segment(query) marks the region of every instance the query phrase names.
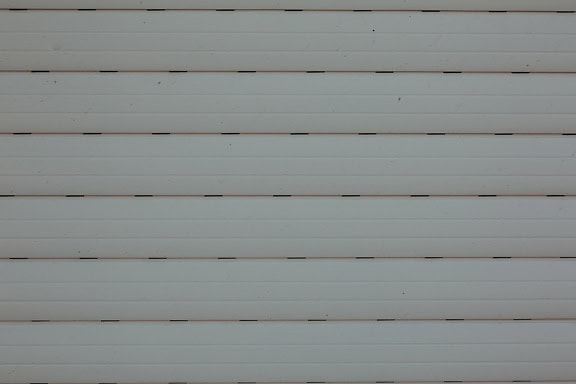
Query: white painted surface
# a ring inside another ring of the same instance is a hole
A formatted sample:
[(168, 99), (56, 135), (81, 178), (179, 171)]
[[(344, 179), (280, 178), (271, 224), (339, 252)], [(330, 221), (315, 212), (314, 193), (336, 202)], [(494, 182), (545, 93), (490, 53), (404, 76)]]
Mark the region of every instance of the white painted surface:
[(238, 322), (182, 323), (0, 323), (0, 377), (13, 383), (48, 382), (84, 383), (89, 382), (114, 382), (187, 381), (191, 377), (200, 382), (271, 381), (303, 382), (307, 380), (324, 381), (372, 381), (385, 380), (410, 381), (477, 380), (569, 380), (576, 375), (576, 321), (510, 322), (311, 322), (242, 323)]
[(496, 74), (358, 73), (313, 74), (293, 73), (109, 73), (0, 73), (0, 132), (74, 133), (91, 132), (116, 133), (175, 132), (184, 133), (291, 133), (356, 133), (360, 132), (399, 133), (576, 133), (576, 74)]
[(253, 197), (225, 198), (188, 197), (20, 198), (0, 198), (0, 257), (61, 258), (95, 257), (108, 258), (145, 258), (149, 257), (200, 258), (234, 257), (243, 258), (332, 257), (572, 257), (576, 244), (573, 228), (576, 220), (576, 198), (514, 197), (490, 198), (470, 197), (411, 198), (375, 197), (356, 198), (320, 197)]
[(0, 11), (0, 70), (160, 70), (235, 71), (239, 70), (268, 71), (464, 71), (499, 72), (521, 71), (568, 72), (576, 70), (576, 13), (508, 13), (334, 12), (299, 12), (265, 11), (244, 12), (186, 11), (149, 12), (143, 11), (32, 11), (22, 12)]
[(392, 319), (498, 319), (576, 318), (576, 264), (571, 260), (521, 260), (306, 260), (212, 261), (192, 260), (74, 261), (0, 261), (0, 320), (175, 320), (295, 320), (318, 319), (341, 320)]
[[(481, 382), (544, 381), (568, 383), (576, 377), (575, 262), (557, 257), (575, 257), (576, 197), (335, 197), (341, 194), (535, 194), (574, 195), (574, 137), (555, 135), (487, 136), (491, 133), (559, 134), (575, 132), (576, 15), (547, 12), (340, 12), (349, 9), (551, 11), (576, 9), (574, 0), (165, 0), (0, 0), (0, 8), (164, 8), (323, 9), (329, 12), (241, 11), (0, 11), (0, 133), (40, 133), (29, 136), (0, 135), (0, 195), (93, 194), (100, 197), (0, 197), (0, 321), (0, 383), (303, 382)], [(321, 194), (333, 197), (101, 197), (105, 194), (251, 194)], [(341, 133), (315, 136), (263, 135), (230, 136), (210, 135), (50, 135), (46, 134), (48, 133)], [(481, 135), (427, 136), (421, 133), (473, 133)], [(52, 70), (66, 73), (30, 74), (28, 70)], [(263, 71), (257, 74), (221, 73), (217, 71)], [(101, 257), (124, 260), (56, 260)], [(418, 135), (351, 135), (376, 132)], [(169, 74), (169, 69), (207, 72)], [(341, 73), (307, 74), (303, 71), (345, 71)], [(190, 260), (128, 260), (149, 258), (182, 258)], [(200, 260), (220, 257), (261, 260)], [(324, 258), (320, 260), (290, 260), (286, 257)], [(376, 71), (407, 71), (412, 73), (368, 73)], [(124, 71), (113, 75), (88, 71)], [(429, 73), (464, 70), (465, 74)], [(165, 322), (156, 320), (204, 320), (187, 322)], [(468, 321), (434, 321), (430, 319), (464, 319)], [(240, 323), (236, 320), (279, 320)], [(110, 324), (99, 320), (129, 320)]]
[(512, 11), (568, 11), (575, 10), (576, 6), (573, 0), (0, 0), (0, 8), (59, 9), (216, 9), (300, 9), (345, 10), (476, 10), (493, 11), (497, 10)]
[(466, 195), (481, 194), (504, 195), (576, 195), (576, 136), (545, 135), (523, 136), (464, 135), (459, 136), (395, 135), (360, 136), (356, 135), (233, 135), (229, 136), (209, 135), (2, 135), (0, 139), (0, 195), (247, 195)]

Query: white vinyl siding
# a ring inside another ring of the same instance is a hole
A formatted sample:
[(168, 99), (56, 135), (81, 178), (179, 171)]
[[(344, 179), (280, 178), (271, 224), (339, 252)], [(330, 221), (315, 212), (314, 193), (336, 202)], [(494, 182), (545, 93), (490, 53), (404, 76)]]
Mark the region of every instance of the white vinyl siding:
[(576, 263), (569, 259), (529, 260), (429, 260), (416, 259), (412, 260), (220, 260), (216, 261), (182, 260), (136, 260), (130, 261), (92, 260), (47, 260), (0, 261), (0, 321), (31, 320), (125, 320), (333, 320), (488, 319), (539, 319), (576, 317)]
[(353, 133), (543, 133), (576, 133), (576, 75), (562, 74), (502, 74), (382, 73), (66, 73), (0, 73), (0, 132), (35, 133)]
[(374, 381), (383, 379), (400, 381), (509, 380), (561, 380), (576, 375), (576, 321), (434, 322), (346, 322), (323, 323), (269, 322), (244, 323), (240, 322), (90, 323), (0, 323), (0, 376), (14, 383), (24, 383), (44, 381), (70, 383), (119, 381), (132, 383), (164, 380), (180, 382), (192, 377), (198, 382), (216, 383), (242, 381), (270, 381), (303, 382), (307, 380), (346, 381)]
[(571, 11), (576, 10), (576, 5), (573, 0), (0, 0), (0, 8), (27, 9), (228, 9), (243, 9), (252, 10), (265, 9), (296, 10), (300, 9), (313, 10), (423, 10), (492, 11)]
[(313, 12), (256, 11), (248, 12), (187, 11), (148, 12), (144, 11), (96, 11), (92, 12), (48, 11), (32, 11), (22, 12), (0, 11), (0, 70), (37, 70), (86, 71), (110, 70), (127, 71), (159, 71), (178, 70), (201, 71), (457, 71), (490, 72), (568, 72), (576, 67), (576, 13), (547, 13), (359, 12)]
[(232, 135), (228, 136), (206, 135), (42, 135), (11, 135), (0, 137), (0, 195), (139, 195), (350, 195), (517, 195), (576, 194), (576, 136), (545, 135), (520, 136), (465, 135), (461, 136), (397, 135), (359, 135), (348, 137), (344, 135)]
[(576, 13), (576, 0), (0, 0), (0, 384), (179, 384), (429, 383), (576, 384)]
[(88, 197), (84, 198), (62, 197), (0, 197), (0, 258), (74, 258), (87, 257), (110, 258), (210, 258), (227, 257), (250, 258), (325, 257), (572, 257), (575, 249), (576, 199), (571, 197), (560, 198), (534, 197), (435, 197), (425, 198), (403, 197), (222, 197)]

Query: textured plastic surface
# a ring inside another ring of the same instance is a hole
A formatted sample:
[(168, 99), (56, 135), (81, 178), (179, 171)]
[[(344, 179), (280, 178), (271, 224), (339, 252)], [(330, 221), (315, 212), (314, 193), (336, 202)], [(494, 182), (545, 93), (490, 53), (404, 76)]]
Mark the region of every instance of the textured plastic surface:
[[(559, 133), (576, 133), (576, 14), (552, 12), (576, 10), (573, 0), (0, 0), (0, 8), (53, 8), (49, 11), (0, 11), (0, 134), (0, 196), (0, 211), (0, 383), (281, 383), (442, 382), (455, 381), (509, 384), (520, 381), (569, 383), (576, 378), (576, 177), (574, 137)], [(233, 12), (195, 11), (191, 8), (277, 9)], [(203, 133), (199, 135), (151, 136), (144, 133)], [(152, 13), (143, 8), (186, 8)], [(331, 133), (327, 135), (291, 136), (284, 133)], [(389, 194), (434, 195), (430, 197), (394, 197)], [(351, 8), (399, 11), (351, 12)], [(541, 196), (472, 197), (497, 194)], [(239, 194), (280, 196), (214, 197)], [(108, 9), (80, 13), (72, 8)], [(428, 136), (424, 133), (455, 133), (460, 135)], [(228, 137), (217, 133), (256, 133)], [(452, 10), (465, 12), (423, 12), (418, 10)], [(469, 10), (545, 12), (473, 12)], [(151, 195), (213, 195), (143, 197)], [(491, 133), (528, 135), (496, 136)]]
[(201, 197), (161, 197), (11, 198), (0, 198), (0, 257), (61, 258), (95, 257), (110, 258), (132, 258), (165, 257), (184, 258), (251, 257), (255, 258), (312, 257), (573, 257), (576, 245), (573, 228), (576, 223), (576, 198), (516, 197), (487, 198), (475, 197), (406, 198), (356, 197), (238, 197), (211, 198)]
[(230, 135), (174, 135), (164, 136), (142, 135), (0, 135), (0, 195), (215, 195), (467, 195), (478, 194), (517, 195), (576, 195), (576, 136), (494, 136), (490, 135), (440, 136), (418, 135), (369, 136), (349, 135)]
[(34, 73), (0, 73), (0, 132), (77, 133), (89, 132), (110, 133), (142, 133), (146, 132), (191, 133), (364, 133), (368, 132), (391, 133), (576, 133), (576, 74), (443, 74), (421, 73), (251, 73)]
[(0, 324), (0, 377), (12, 383), (49, 382), (85, 383), (112, 382), (188, 381), (193, 377), (195, 382), (276, 381), (300, 382), (307, 381), (374, 381), (513, 380), (569, 380), (576, 375), (576, 321), (488, 322), (374, 322), (299, 323), (295, 322), (257, 323), (223, 322), (199, 323), (88, 323)]
[(200, 260), (66, 261), (0, 261), (0, 320), (179, 320), (286, 320), (453, 319), (576, 318), (576, 264), (571, 260), (522, 260), (322, 260), (204, 261)]
[(35, 9), (177, 9), (311, 9), (334, 10), (474, 10), (494, 11), (498, 10), (539, 11), (567, 11), (576, 10), (576, 3), (572, 0), (0, 0), (0, 7), (20, 9), (24, 8)]
[(149, 12), (143, 11), (32, 11), (22, 12), (0, 11), (0, 70), (116, 70), (281, 71), (468, 71), (499, 72), (522, 71), (567, 72), (576, 71), (576, 13), (515, 13), (325, 12), (254, 11), (250, 12), (184, 11)]

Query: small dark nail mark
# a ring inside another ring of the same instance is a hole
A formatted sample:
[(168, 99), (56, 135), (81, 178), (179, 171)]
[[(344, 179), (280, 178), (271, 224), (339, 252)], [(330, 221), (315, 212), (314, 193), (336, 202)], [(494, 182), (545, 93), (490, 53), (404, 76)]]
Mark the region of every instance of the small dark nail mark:
[(397, 319), (389, 318), (391, 319), (385, 318), (379, 318), (381, 319), (376, 319), (376, 321), (394, 321)]
[(425, 257), (425, 259), (442, 259), (445, 257)]
[(290, 133), (290, 135), (309, 135), (309, 133), (297, 132), (293, 132), (295, 133)]
[(98, 72), (102, 73), (118, 73), (118, 71), (116, 70), (102, 70)]
[(442, 136), (446, 135), (446, 133), (434, 132), (429, 132), (431, 133), (426, 133), (426, 135), (437, 136)]
[(172, 133), (166, 132), (154, 132), (150, 134), (154, 135), (169, 135)]
[(305, 257), (287, 257), (288, 260), (304, 260), (307, 258)]
[(48, 73), (51, 71), (47, 70), (32, 70), (29, 72), (34, 73)]
[(292, 195), (271, 195), (274, 197), (292, 197)]
[(545, 195), (548, 197), (565, 197), (565, 195)]
[(85, 132), (81, 134), (85, 135), (100, 135), (103, 133), (99, 132)]
[(29, 132), (15, 132), (11, 134), (15, 135), (30, 135), (33, 133)]
[(478, 195), (478, 197), (497, 197), (497, 195)]
[(374, 73), (385, 74), (395, 73), (395, 71), (377, 71)]
[(491, 258), (495, 259), (512, 259), (512, 257), (497, 256), (495, 256)]
[(223, 195), (218, 195), (214, 194), (216, 195), (203, 195), (203, 197), (223, 197)]
[(235, 260), (238, 258), (234, 257), (218, 257), (217, 260)]
[(424, 194), (422, 195), (410, 195), (410, 197), (430, 197), (430, 195)]
[(361, 197), (361, 195), (341, 195), (341, 197)]
[(464, 319), (462, 318), (448, 318), (444, 320), (448, 321), (464, 321)]

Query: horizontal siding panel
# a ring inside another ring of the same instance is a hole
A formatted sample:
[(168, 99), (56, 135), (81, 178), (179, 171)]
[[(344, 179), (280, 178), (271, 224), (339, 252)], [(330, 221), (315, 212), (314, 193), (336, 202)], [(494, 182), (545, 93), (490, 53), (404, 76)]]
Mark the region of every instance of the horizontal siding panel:
[(184, 11), (151, 12), (139, 11), (37, 11), (19, 12), (0, 11), (0, 70), (99, 70), (302, 71), (523, 71), (566, 72), (576, 71), (576, 14), (538, 13), (449, 13), (393, 12), (356, 13), (352, 12), (286, 12), (270, 11), (248, 12)]
[(206, 258), (229, 257), (245, 258), (326, 257), (573, 257), (576, 241), (573, 230), (576, 219), (576, 198), (506, 197), (495, 198), (465, 197), (412, 198), (408, 197), (365, 197), (361, 198), (327, 197), (231, 197), (217, 198), (195, 197), (93, 197), (80, 198), (61, 197), (0, 197), (0, 258), (77, 258), (81, 257), (124, 258), (166, 257), (173, 258)]
[(235, 74), (227, 73), (52, 73), (48, 74), (0, 73), (0, 132), (80, 133), (85, 132), (135, 133), (154, 132), (205, 133), (356, 133), (361, 132), (400, 133), (576, 133), (576, 117), (573, 106), (576, 102), (576, 74), (461, 74), (401, 73), (326, 73), (322, 74), (278, 73)]
[(200, 260), (159, 261), (155, 260), (109, 261), (0, 261), (0, 321), (51, 320), (235, 320), (306, 320), (310, 319), (347, 320), (388, 319), (453, 319), (576, 318), (576, 262), (561, 259), (539, 260), (518, 259), (513, 260), (349, 260), (204, 261)]
[(4, 323), (0, 324), (0, 381), (7, 383), (53, 382), (76, 383), (99, 382), (148, 382), (157, 380), (208, 382), (258, 381), (291, 382), (314, 381), (375, 381), (510, 380), (569, 380), (576, 376), (576, 321), (503, 322), (344, 322), (326, 323), (270, 322), (242, 323), (238, 322), (142, 323)]
[(57, 9), (196, 9), (286, 9), (341, 10), (476, 10), (493, 11), (497, 10), (520, 11), (567, 11), (576, 10), (576, 6), (573, 0), (0, 0), (0, 8)]
[(524, 195), (576, 194), (576, 136), (496, 136), (482, 135), (444, 136), (414, 135), (375, 136), (343, 135), (230, 135), (170, 135), (166, 136), (136, 135), (0, 135), (0, 195), (251, 195), (469, 195), (473, 194)]

